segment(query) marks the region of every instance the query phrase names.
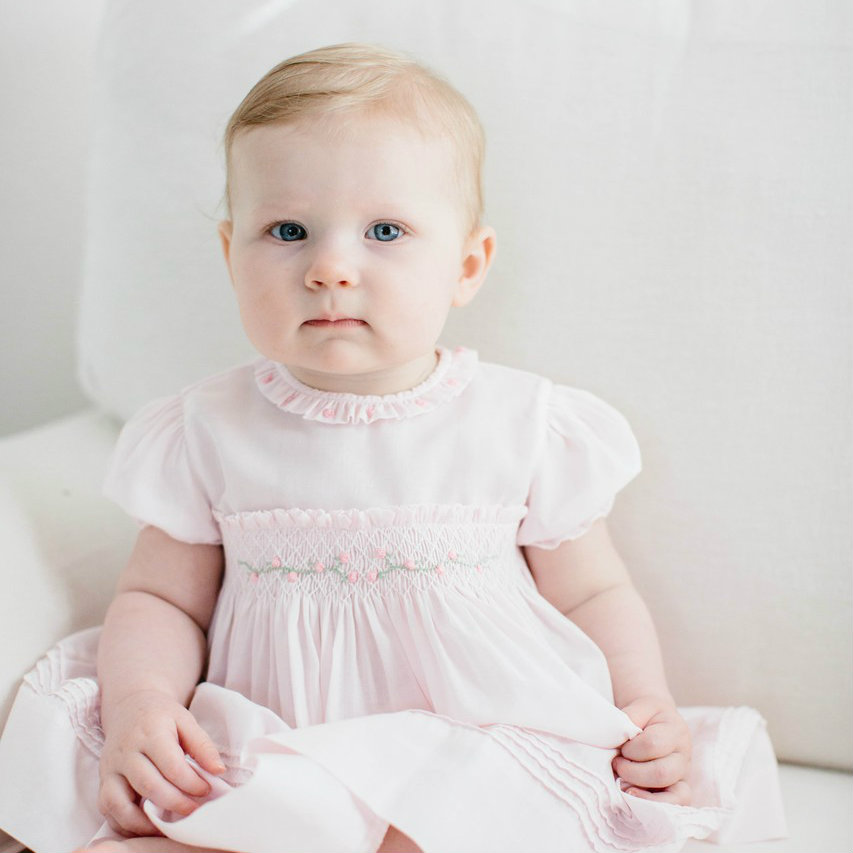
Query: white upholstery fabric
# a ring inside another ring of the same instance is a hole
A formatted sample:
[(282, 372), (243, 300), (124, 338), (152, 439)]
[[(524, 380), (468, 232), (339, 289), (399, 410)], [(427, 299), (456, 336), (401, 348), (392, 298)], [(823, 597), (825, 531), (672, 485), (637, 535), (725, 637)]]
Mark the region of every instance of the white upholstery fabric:
[(683, 853), (819, 853), (846, 853), (853, 848), (853, 813), (850, 808), (853, 791), (853, 775), (791, 765), (781, 765), (780, 779), (788, 824), (789, 838), (777, 840), (756, 842), (748, 845), (715, 845), (709, 842), (690, 840), (683, 849)]
[(4, 639), (0, 663), (0, 722), (5, 720), (22, 675), (59, 639), (82, 628), (99, 624), (114, 592), (115, 579), (125, 563), (136, 534), (136, 525), (99, 493), (109, 456), (118, 434), (118, 423), (102, 413), (91, 409), (0, 441), (0, 556), (3, 568), (3, 594), (0, 598), (0, 619)]

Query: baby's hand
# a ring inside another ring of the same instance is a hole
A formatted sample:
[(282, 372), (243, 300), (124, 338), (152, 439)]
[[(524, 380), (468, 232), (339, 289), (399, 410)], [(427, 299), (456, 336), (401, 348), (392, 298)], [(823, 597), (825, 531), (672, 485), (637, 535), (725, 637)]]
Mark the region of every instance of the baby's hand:
[(156, 806), (184, 815), (192, 813), (199, 804), (190, 797), (202, 797), (210, 791), (210, 785), (186, 762), (185, 753), (193, 757), (204, 770), (217, 774), (225, 771), (216, 747), (186, 708), (168, 695), (152, 690), (131, 694), (112, 708), (100, 762), (100, 788), (98, 805), (113, 830), (132, 836), (161, 835), (140, 806), (140, 798), (150, 799)]
[(622, 709), (643, 732), (623, 744), (618, 755), (613, 762), (614, 771), (627, 784), (626, 793), (643, 798), (681, 805), (689, 805), (691, 792), (686, 779), (691, 761), (691, 740), (687, 725), (672, 702), (659, 697), (641, 697), (631, 702)]

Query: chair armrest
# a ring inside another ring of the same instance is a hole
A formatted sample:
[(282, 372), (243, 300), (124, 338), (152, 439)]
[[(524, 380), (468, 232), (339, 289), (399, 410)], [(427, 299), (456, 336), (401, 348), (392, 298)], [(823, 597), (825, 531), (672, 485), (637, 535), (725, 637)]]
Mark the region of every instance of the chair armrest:
[(101, 483), (120, 425), (98, 410), (88, 409), (40, 427), (0, 439), (0, 563), (3, 567), (3, 594), (0, 600), (0, 622), (5, 640), (0, 648), (0, 729), (4, 723), (22, 675), (61, 637), (101, 622), (113, 593), (116, 577), (126, 561), (136, 533), (135, 524), (101, 495)]

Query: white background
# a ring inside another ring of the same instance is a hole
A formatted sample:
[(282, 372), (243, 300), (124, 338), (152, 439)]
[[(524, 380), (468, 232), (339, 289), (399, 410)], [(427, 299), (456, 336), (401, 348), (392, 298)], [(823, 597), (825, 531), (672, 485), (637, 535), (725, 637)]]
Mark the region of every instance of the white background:
[(10, 433), (84, 406), (86, 401), (76, 383), (73, 340), (84, 235), (84, 167), (89, 121), (91, 75), (97, 28), (105, 0), (41, 1), (0, 0), (0, 211), (0, 401), (0, 434)]

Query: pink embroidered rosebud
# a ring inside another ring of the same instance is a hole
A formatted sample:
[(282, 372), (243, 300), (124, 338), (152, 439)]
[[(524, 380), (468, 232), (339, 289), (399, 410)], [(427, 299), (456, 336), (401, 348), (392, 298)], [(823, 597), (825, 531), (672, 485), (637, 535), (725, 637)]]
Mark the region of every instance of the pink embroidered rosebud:
[(268, 374), (264, 376), (262, 381), (266, 384), (267, 384), (271, 383), (274, 379), (274, 374)]
[(280, 557), (276, 556), (272, 559), (271, 564), (273, 568), (280, 568), (282, 564)]
[(256, 585), (259, 582), (260, 578), (259, 574), (257, 572), (253, 572), (250, 576), (250, 581), (252, 585)]
[(442, 564), (438, 564), (435, 568), (436, 573), (440, 576), (444, 575), (445, 573), (445, 569), (443, 565)]
[(366, 414), (368, 418), (368, 419), (372, 419), (375, 413), (375, 406), (371, 405), (369, 405), (366, 410)]
[(293, 583), (294, 583), (299, 580), (298, 579), (298, 575), (296, 572), (292, 571), (288, 573), (288, 582)]
[(481, 564), (477, 564), (475, 568), (478, 573), (482, 573), (484, 569), (484, 568)]
[(371, 570), (367, 573), (367, 577), (370, 582), (375, 582), (378, 578), (378, 574), (379, 574), (377, 570)]
[(454, 550), (450, 550), (447, 555), (449, 560), (454, 561), (458, 560), (458, 555), (456, 551)]
[(348, 564), (350, 560), (350, 555), (344, 552), (339, 555), (339, 561), (343, 564)]
[(403, 563), (404, 568), (408, 570), (413, 570), (416, 568), (414, 562), (410, 559), (406, 559)]
[(424, 407), (427, 405), (427, 401), (423, 398), (418, 398), (415, 400), (415, 404), (420, 407)]
[(359, 575), (358, 571), (351, 571), (347, 576), (350, 583), (354, 583), (358, 581)]
[(314, 571), (317, 573), (321, 573), (323, 572), (325, 568), (322, 562), (318, 561), (317, 561), (314, 566)]
[(377, 548), (375, 552), (376, 558), (384, 560), (387, 554), (386, 549), (382, 548)]
[(336, 410), (333, 408), (327, 408), (322, 411), (322, 415), (326, 418), (334, 418), (336, 414)]

